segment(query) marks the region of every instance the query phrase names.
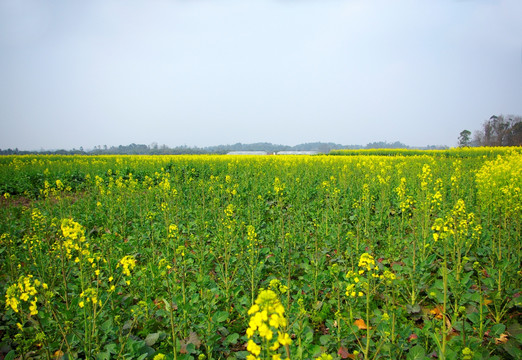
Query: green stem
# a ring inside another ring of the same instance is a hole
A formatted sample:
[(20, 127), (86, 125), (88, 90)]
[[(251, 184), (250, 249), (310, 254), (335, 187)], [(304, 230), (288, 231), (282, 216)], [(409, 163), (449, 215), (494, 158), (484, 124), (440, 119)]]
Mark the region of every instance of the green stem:
[(446, 337), (447, 333), (446, 324), (447, 304), (448, 290), (447, 267), (447, 249), (446, 242), (444, 239), (444, 258), (442, 271), (443, 273), (443, 302), (442, 325), (442, 342), (441, 355), (441, 359), (445, 360), (446, 348), (446, 341), (447, 343)]

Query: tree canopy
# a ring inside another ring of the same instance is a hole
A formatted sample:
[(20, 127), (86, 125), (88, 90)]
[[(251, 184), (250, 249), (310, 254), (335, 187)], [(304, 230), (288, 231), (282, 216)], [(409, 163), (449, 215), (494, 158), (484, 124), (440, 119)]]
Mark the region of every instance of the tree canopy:
[[(473, 138), (472, 145), (477, 146), (522, 146), (522, 116), (506, 115), (508, 116), (500, 115), (498, 116), (494, 115), (483, 123), (482, 129), (475, 132)], [(460, 133), (462, 137), (464, 131)], [(459, 138), (459, 145), (460, 143), (460, 136)]]

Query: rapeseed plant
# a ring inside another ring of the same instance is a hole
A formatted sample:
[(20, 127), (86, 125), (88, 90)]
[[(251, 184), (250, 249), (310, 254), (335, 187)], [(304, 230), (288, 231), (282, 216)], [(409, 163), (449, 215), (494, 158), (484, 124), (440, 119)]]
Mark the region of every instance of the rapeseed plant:
[(258, 281), (257, 274), (261, 266), (259, 256), (259, 245), (258, 236), (253, 225), (247, 225), (247, 239), (248, 243), (247, 247), (248, 259), (248, 271), (250, 279), (251, 302), (250, 305), (254, 305), (255, 289)]
[[(370, 325), (370, 309), (373, 297), (380, 289), (385, 290), (386, 287), (392, 287), (397, 277), (395, 274), (387, 269), (382, 270), (378, 265), (373, 256), (368, 253), (362, 253), (358, 262), (358, 270), (350, 270), (346, 273), (345, 277), (348, 282), (345, 292), (346, 297), (349, 299), (349, 312), (350, 316), (349, 323), (354, 323), (360, 330), (367, 330), (363, 342), (357, 337), (356, 338), (365, 359), (369, 358), (372, 334), (375, 332)], [(359, 319), (354, 321), (353, 308), (363, 297), (365, 299), (364, 308), (364, 319)], [(386, 338), (388, 337), (394, 340), (395, 321), (392, 322), (390, 332), (384, 334)], [(387, 322), (390, 318), (386, 311), (380, 319)], [(392, 298), (391, 302), (395, 302), (394, 298)], [(381, 339), (381, 344), (384, 340), (385, 339)], [(378, 346), (377, 353), (380, 347)]]
[[(254, 303), (248, 311), (250, 317), (249, 326), (246, 332), (248, 339), (247, 350), (251, 354), (247, 356), (247, 360), (266, 359), (271, 359), (273, 360), (281, 358), (280, 347), (283, 347), (288, 358), (290, 357), (290, 353), (289, 346), (292, 342), (289, 333), (285, 332), (288, 322), (284, 315), (285, 310), (278, 297), (274, 291), (261, 289)], [(274, 282), (273, 286), (281, 286), (275, 282)], [(259, 346), (258, 342), (262, 343)]]
[(33, 316), (38, 314), (38, 309), (37, 305), (38, 299), (38, 292), (37, 288), (47, 289), (48, 287), (47, 283), (42, 283), (37, 279), (32, 277), (34, 276), (30, 274), (25, 276), (21, 276), (16, 283), (8, 287), (6, 294), (6, 302), (5, 306), (7, 310), (10, 308), (16, 313), (21, 313), (23, 319), (24, 308), (27, 308), (29, 316)]
[(117, 267), (117, 268), (121, 267), (123, 275), (127, 277), (125, 281), (127, 285), (130, 285), (130, 280), (127, 278), (131, 276), (131, 270), (135, 268), (136, 265), (136, 261), (133, 256), (127, 255), (126, 255), (118, 262)]

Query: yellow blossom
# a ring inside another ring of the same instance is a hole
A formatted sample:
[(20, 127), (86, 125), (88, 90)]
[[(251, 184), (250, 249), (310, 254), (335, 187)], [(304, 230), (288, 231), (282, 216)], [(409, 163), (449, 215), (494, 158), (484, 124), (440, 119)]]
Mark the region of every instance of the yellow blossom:
[(286, 346), (284, 345), (289, 345), (293, 342), (292, 341), (288, 333), (286, 333), (278, 332), (278, 341), (281, 345)]
[(258, 356), (259, 355), (261, 351), (261, 347), (252, 340), (249, 340), (247, 344), (247, 350), (252, 354), (256, 356)]

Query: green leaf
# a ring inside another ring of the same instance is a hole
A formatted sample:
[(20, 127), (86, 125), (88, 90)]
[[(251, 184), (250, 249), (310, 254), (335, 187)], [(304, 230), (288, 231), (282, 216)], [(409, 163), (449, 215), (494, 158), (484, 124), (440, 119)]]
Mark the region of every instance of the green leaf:
[(128, 330), (132, 328), (133, 321), (131, 320), (127, 320), (123, 325), (123, 330)]
[(332, 338), (332, 336), (330, 335), (323, 335), (319, 338), (321, 345), (323, 345), (324, 346), (330, 343)]
[(238, 333), (234, 333), (227, 336), (227, 337), (225, 341), (230, 344), (236, 344), (238, 340), (239, 336), (239, 334)]
[(186, 349), (187, 354), (192, 354), (196, 351), (195, 346), (193, 343), (188, 343), (186, 346), (185, 351)]
[(411, 314), (415, 313), (419, 313), (421, 309), (419, 304), (415, 304), (412, 306), (413, 305), (408, 305), (406, 306), (407, 312)]
[(14, 350), (12, 350), (5, 356), (4, 360), (11, 360), (15, 359), (15, 356), (16, 354)]
[(305, 341), (308, 343), (312, 343), (313, 341), (313, 332), (311, 331), (305, 333)]
[(520, 335), (522, 335), (522, 327), (516, 320), (508, 326), (507, 329), (511, 336), (516, 337)]
[(110, 318), (104, 322), (101, 326), (100, 328), (105, 332), (108, 333), (113, 327), (113, 323), (112, 318)]
[(518, 347), (515, 345), (513, 341), (509, 341), (502, 346), (504, 350), (510, 354), (514, 359), (522, 359), (522, 350)]
[(112, 343), (105, 346), (106, 353), (107, 352), (111, 354), (117, 354), (117, 345), (114, 343)]
[(442, 280), (439, 279), (434, 282), (434, 287), (437, 289), (442, 290), (444, 289), (444, 285)]
[(470, 301), (472, 301), (478, 304), (479, 302), (480, 304), (480, 293), (476, 292), (472, 292), (474, 293), (467, 293), (463, 295), (463, 299)]
[(213, 320), (216, 322), (220, 323), (226, 321), (228, 317), (228, 312), (224, 311), (219, 311), (213, 316)]
[(505, 331), (506, 327), (504, 324), (496, 324), (491, 328), (492, 336), (497, 337), (503, 333)]
[(101, 352), (96, 356), (96, 360), (110, 360), (111, 356), (112, 355), (108, 352)]
[(480, 321), (480, 314), (478, 312), (475, 312), (467, 314), (467, 318), (474, 324), (478, 324)]
[(236, 357), (239, 359), (246, 359), (246, 358), (250, 353), (247, 351), (239, 351), (235, 353)]
[(162, 300), (165, 305), (165, 309), (168, 311), (170, 311), (171, 307), (171, 306), (170, 302), (163, 298)]
[(159, 337), (160, 334), (157, 332), (155, 333), (148, 334), (145, 340), (145, 342), (148, 346), (152, 346), (158, 341)]
[(402, 265), (401, 265), (398, 263), (394, 263), (392, 266), (392, 270), (396, 272), (398, 272), (402, 271), (402, 267), (403, 269)]
[(473, 273), (473, 271), (472, 271), (465, 273), (463, 277), (461, 279), (461, 285), (466, 286), (470, 281), (470, 279)]
[(407, 357), (407, 360), (423, 360), (426, 358), (426, 354), (425, 350), (422, 346), (418, 345), (415, 346), (409, 350)]
[(314, 357), (316, 357), (320, 355), (322, 351), (321, 346), (317, 345), (314, 345), (310, 350), (310, 354)]

